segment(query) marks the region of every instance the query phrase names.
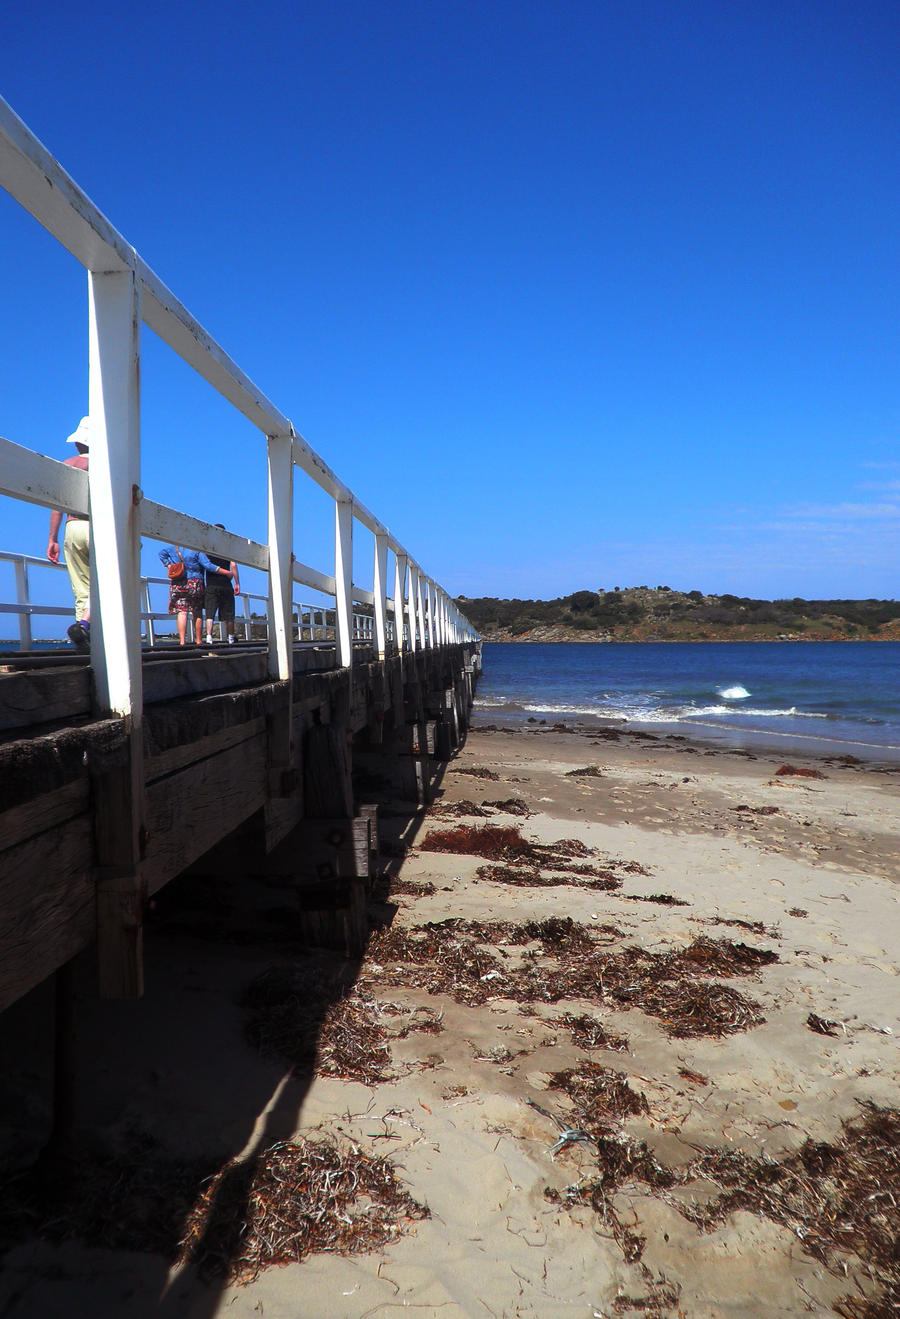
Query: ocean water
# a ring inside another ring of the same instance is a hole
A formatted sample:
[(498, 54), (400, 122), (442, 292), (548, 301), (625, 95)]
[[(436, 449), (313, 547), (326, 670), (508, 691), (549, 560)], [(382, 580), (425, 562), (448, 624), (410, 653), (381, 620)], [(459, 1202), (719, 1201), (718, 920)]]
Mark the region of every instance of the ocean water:
[(744, 746), (789, 747), (900, 760), (900, 642), (699, 643), (484, 643), (483, 672), (476, 694), (476, 722), (524, 722), (530, 718), (549, 722), (599, 719), (649, 731), (661, 731)]

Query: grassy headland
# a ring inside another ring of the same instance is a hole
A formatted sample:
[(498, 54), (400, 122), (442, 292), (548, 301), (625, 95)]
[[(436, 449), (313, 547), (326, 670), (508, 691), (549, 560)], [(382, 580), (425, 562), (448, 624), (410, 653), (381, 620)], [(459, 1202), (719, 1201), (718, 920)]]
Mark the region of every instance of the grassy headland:
[(730, 595), (705, 595), (697, 589), (686, 593), (663, 587), (644, 586), (600, 591), (583, 590), (552, 600), (535, 600), (459, 597), (457, 605), (487, 641), (548, 641), (845, 640), (900, 640), (900, 603), (893, 600), (762, 600)]

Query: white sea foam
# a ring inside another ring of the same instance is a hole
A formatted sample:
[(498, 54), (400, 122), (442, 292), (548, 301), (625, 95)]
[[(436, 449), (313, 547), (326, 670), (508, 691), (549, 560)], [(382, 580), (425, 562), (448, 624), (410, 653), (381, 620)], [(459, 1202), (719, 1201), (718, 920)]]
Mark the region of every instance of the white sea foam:
[(637, 723), (673, 723), (725, 716), (767, 719), (772, 718), (829, 719), (826, 713), (800, 711), (796, 707), (769, 709), (742, 706), (739, 711), (726, 704), (664, 706), (631, 704), (627, 699), (611, 700), (592, 705), (548, 701), (544, 702), (515, 701), (499, 696), (488, 701), (476, 698), (475, 705), (482, 708), (502, 708), (553, 717), (560, 716), (588, 716), (619, 719)]
[(743, 700), (748, 698), (752, 694), (742, 685), (737, 684), (723, 688), (717, 688), (717, 693), (723, 700)]

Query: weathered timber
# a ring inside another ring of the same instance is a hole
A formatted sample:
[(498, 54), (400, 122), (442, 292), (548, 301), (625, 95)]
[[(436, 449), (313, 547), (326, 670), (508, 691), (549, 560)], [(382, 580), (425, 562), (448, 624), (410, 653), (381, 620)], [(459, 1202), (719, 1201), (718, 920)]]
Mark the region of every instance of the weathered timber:
[(0, 730), (32, 727), (37, 724), (71, 720), (88, 715), (91, 711), (91, 691), (88, 667), (73, 667), (60, 670), (50, 669), (0, 673)]
[[(358, 806), (352, 781), (355, 768), (363, 797), (369, 786), (415, 804), (428, 800), (437, 771), (436, 740), (460, 735), (471, 704), (476, 655), (460, 645), (389, 654), (378, 663), (364, 646), (354, 652), (355, 671), (334, 668), (334, 647), (304, 647), (293, 651), (291, 683), (267, 676), (263, 650), (231, 655), (149, 658), (145, 664), (143, 720), (138, 738), (126, 718), (91, 718), (82, 699), (91, 671), (82, 663), (1, 675), (0, 687), (0, 726), (9, 729), (0, 747), (0, 1011), (94, 943), (103, 994), (120, 996), (140, 993), (142, 915), (146, 898), (192, 867), (224, 875), (257, 904), (270, 902), (273, 887), (296, 909), (303, 937), (357, 955), (365, 937), (365, 897), (378, 861), (377, 806)], [(425, 719), (426, 693), (443, 693), (437, 719)], [(59, 711), (73, 711), (71, 722), (60, 727)]]
[(0, 1011), (11, 1004), (69, 960), (94, 939), (96, 924), (96, 896), (92, 869), (93, 843), (90, 815), (85, 814), (55, 826), (4, 851), (0, 857)]
[(313, 724), (306, 732), (304, 752), (304, 815), (309, 818), (349, 818), (353, 813), (353, 798), (347, 728), (343, 723)]
[(195, 652), (190, 660), (180, 662), (177, 658), (144, 666), (144, 705), (230, 688), (242, 688), (263, 683), (267, 676), (267, 658), (265, 653), (254, 651), (231, 653), (232, 648)]
[(144, 796), (141, 729), (132, 727), (128, 718), (123, 721), (128, 735), (115, 757), (107, 757), (107, 763), (93, 766), (92, 779), (93, 814), (96, 857), (98, 954), (101, 992), (105, 997), (140, 997), (143, 992), (142, 915), (146, 892), (141, 862), (147, 839)]
[(263, 805), (267, 791), (266, 738), (263, 732), (221, 753), (147, 786), (147, 851), (142, 869), (150, 896)]

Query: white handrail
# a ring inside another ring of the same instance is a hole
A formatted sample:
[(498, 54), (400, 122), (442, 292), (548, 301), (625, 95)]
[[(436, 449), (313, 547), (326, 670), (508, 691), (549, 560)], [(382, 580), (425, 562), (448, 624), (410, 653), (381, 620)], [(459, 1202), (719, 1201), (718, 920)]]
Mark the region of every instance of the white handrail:
[[(97, 592), (93, 612), (101, 617), (102, 652), (94, 657), (98, 704), (127, 715), (140, 709), (140, 673), (134, 631), (126, 621), (138, 612), (151, 614), (138, 582), (139, 535), (183, 545), (251, 566), (267, 575), (269, 671), (273, 677), (290, 681), (295, 583), (333, 598), (339, 663), (352, 665), (354, 638), (372, 639), (380, 656), (406, 639), (410, 649), (478, 638), (445, 591), (424, 574), (411, 555), (189, 313), (9, 107), (0, 98), (0, 184), (82, 264), (89, 274), (91, 465), (87, 474), (0, 439), (0, 493), (83, 516), (91, 509), (91, 536), (102, 552), (93, 555)], [(254, 425), (268, 441), (269, 541), (265, 545), (218, 529), (200, 519), (144, 498), (139, 485), (140, 329), (145, 323)], [(335, 501), (334, 561), (329, 572), (305, 565), (294, 556), (293, 478), (298, 469)], [(353, 529), (357, 521), (376, 537), (371, 589), (351, 581)], [(21, 558), (16, 596), (20, 619), (31, 617), (25, 560)], [(387, 597), (387, 551), (395, 554), (394, 599)], [(353, 599), (372, 606), (373, 616), (353, 614)]]
[[(16, 602), (0, 601), (0, 615), (13, 615), (18, 617), (20, 651), (30, 651), (33, 640), (31, 622), (32, 617), (71, 617), (71, 608), (36, 603), (31, 600), (31, 584), (28, 567), (41, 567), (58, 574), (66, 571), (64, 566), (35, 556), (0, 550), (0, 562), (11, 563), (15, 572), (17, 595)], [(334, 608), (302, 602), (292, 602), (292, 629), (297, 643), (318, 641), (335, 642)], [(165, 621), (174, 624), (173, 617), (165, 610), (152, 608), (151, 587), (165, 587), (167, 592), (171, 584), (167, 577), (141, 576), (139, 620), (145, 625), (146, 645), (152, 649), (169, 634), (158, 635), (154, 624)], [(264, 630), (261, 642), (268, 636), (268, 597), (258, 592), (243, 590), (235, 600), (240, 609), (236, 614), (236, 623), (242, 626), (245, 640), (252, 640), (252, 625)], [(376, 635), (374, 615), (353, 610), (353, 642), (373, 643)], [(353, 587), (353, 599), (372, 605), (373, 593)], [(389, 640), (395, 641), (394, 623), (391, 617), (387, 624)], [(262, 612), (254, 614), (250, 602), (263, 604)], [(333, 617), (331, 622), (326, 621), (328, 613)], [(303, 637), (304, 629), (310, 635)], [(321, 616), (317, 622), (313, 615)]]

